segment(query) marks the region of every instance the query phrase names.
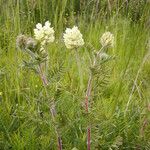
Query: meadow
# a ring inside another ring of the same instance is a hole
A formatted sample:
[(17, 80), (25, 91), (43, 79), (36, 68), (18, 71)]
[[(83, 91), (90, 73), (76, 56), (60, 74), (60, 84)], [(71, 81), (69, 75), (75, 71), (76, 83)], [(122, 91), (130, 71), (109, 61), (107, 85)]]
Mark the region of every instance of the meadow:
[[(150, 0), (81, 0), (0, 0), (0, 150), (85, 150), (150, 150)], [(43, 26), (46, 21), (49, 21), (54, 31), (55, 40), (46, 45), (46, 54), (41, 53), (38, 46), (39, 42), (34, 50), (28, 51), (16, 43), (17, 37), (23, 35), (34, 38), (36, 25), (40, 22)], [(64, 33), (66, 33), (66, 27), (71, 29), (76, 26), (81, 33), (83, 40), (78, 47), (68, 48), (64, 40)], [(113, 37), (113, 42), (112, 46), (103, 46), (101, 39), (105, 32), (110, 32)]]

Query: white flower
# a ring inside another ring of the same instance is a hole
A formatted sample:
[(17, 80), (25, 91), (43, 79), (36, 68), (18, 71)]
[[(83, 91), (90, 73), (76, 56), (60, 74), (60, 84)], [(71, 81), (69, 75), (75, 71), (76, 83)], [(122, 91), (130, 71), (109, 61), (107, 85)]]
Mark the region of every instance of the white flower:
[(114, 35), (113, 34), (109, 32), (105, 32), (100, 39), (100, 42), (103, 47), (108, 46), (113, 47), (114, 45)]
[(36, 29), (34, 29), (34, 33), (35, 39), (39, 41), (43, 45), (54, 42), (55, 39), (54, 34), (54, 30), (51, 26), (50, 28), (51, 24), (48, 20), (43, 27), (42, 24), (38, 23), (36, 26)]
[(39, 29), (37, 28), (35, 29), (34, 30), (34, 35), (36, 40), (41, 41), (42, 41), (42, 40), (44, 37), (44, 32), (43, 28)]
[(36, 28), (40, 30), (41, 28), (42, 30), (42, 25), (43, 24), (39, 23), (36, 25)]
[(70, 49), (77, 48), (84, 45), (84, 41), (82, 37), (82, 35), (79, 30), (78, 27), (74, 26), (72, 29), (68, 28), (66, 30), (63, 36), (64, 41), (67, 48)]

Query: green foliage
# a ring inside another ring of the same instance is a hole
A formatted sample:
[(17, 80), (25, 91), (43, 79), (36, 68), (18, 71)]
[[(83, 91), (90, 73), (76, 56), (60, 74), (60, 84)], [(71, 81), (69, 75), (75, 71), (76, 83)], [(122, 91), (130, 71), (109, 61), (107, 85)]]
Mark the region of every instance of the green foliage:
[[(149, 15), (149, 10), (150, 2), (141, 0), (133, 1), (128, 1), (128, 5), (121, 0), (115, 1), (110, 5), (107, 0), (100, 1), (96, 0), (42, 0), (0, 0), (0, 74), (0, 149), (5, 150), (11, 149), (15, 150), (28, 149), (35, 150), (39, 149), (46, 150), (56, 150), (57, 144), (57, 139), (54, 126), (58, 127), (62, 137), (63, 145), (63, 150), (82, 150), (86, 149), (86, 130), (87, 124), (90, 120), (92, 130), (91, 134), (92, 138), (91, 144), (92, 150), (109, 149), (133, 149), (150, 150), (150, 116), (149, 118), (150, 111), (149, 107), (150, 103), (149, 99), (150, 95), (150, 63), (148, 58), (143, 67), (136, 84), (128, 110), (125, 115), (126, 106), (130, 96), (134, 81), (140, 66), (147, 51), (147, 43), (150, 33), (146, 25)], [(50, 20), (56, 31), (56, 43), (48, 46), (49, 64), (48, 72), (47, 76), (50, 83), (48, 90), (51, 100), (47, 99), (45, 90), (36, 70), (37, 59), (31, 59), (28, 55), (17, 50), (16, 45), (16, 36), (22, 33), (29, 36), (33, 35), (33, 29), (38, 22), (44, 23), (46, 20)], [(83, 90), (80, 90), (80, 85), (77, 65), (75, 61), (75, 54), (73, 50), (67, 50), (62, 42), (62, 32), (65, 28), (74, 24), (78, 25), (87, 44), (85, 48), (78, 49), (81, 60), (81, 65), (84, 81), (84, 85)], [(111, 31), (115, 36), (116, 46), (112, 49), (108, 49), (109, 61), (105, 60), (98, 63), (95, 69), (89, 68), (93, 54), (93, 50), (98, 51), (100, 47), (99, 39), (104, 31)], [(89, 75), (90, 69), (92, 70), (94, 77), (91, 97), (90, 98), (90, 114), (85, 114), (84, 103), (85, 93)], [(55, 123), (52, 119), (49, 108), (52, 98), (55, 100), (57, 114)]]

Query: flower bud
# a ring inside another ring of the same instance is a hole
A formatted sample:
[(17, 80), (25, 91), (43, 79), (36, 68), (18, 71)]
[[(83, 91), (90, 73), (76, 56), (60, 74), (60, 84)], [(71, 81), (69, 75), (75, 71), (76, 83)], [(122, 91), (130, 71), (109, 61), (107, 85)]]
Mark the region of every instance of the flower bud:
[(23, 50), (25, 50), (26, 46), (27, 38), (25, 35), (21, 35), (17, 36), (16, 42), (17, 48), (19, 48)]

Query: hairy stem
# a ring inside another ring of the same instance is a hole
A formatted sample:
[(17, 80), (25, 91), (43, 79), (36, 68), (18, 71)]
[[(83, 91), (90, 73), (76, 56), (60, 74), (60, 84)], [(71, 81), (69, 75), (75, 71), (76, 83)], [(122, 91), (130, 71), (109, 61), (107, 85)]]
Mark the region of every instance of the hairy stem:
[(87, 150), (90, 150), (91, 148), (91, 129), (90, 125), (87, 129)]
[[(89, 112), (89, 99), (91, 95), (92, 81), (92, 72), (90, 76), (91, 77), (89, 77), (87, 89), (86, 93), (85, 102), (85, 109), (88, 114)], [(91, 146), (91, 129), (90, 124), (87, 128), (87, 150), (90, 150)]]
[(43, 83), (43, 84), (45, 88), (48, 84), (48, 81), (46, 75), (43, 73), (41, 63), (39, 66), (39, 74)]
[[(89, 113), (89, 102), (91, 95), (92, 84), (93, 76), (92, 72), (90, 72), (90, 74), (88, 82), (86, 94), (85, 99), (85, 109), (86, 113)], [(88, 125), (87, 130), (87, 150), (90, 150), (91, 148), (91, 129), (90, 125)], [(94, 59), (92, 66), (93, 67), (95, 67), (96, 63), (100, 53), (101, 53), (104, 48), (103, 46), (98, 52), (95, 58)]]
[(91, 73), (89, 78), (88, 83), (86, 94), (85, 101), (85, 107), (87, 114), (89, 111), (89, 100), (91, 95), (92, 81), (92, 73)]
[[(57, 126), (55, 125), (56, 119), (55, 120), (56, 116), (56, 110), (54, 101), (52, 101), (52, 103), (50, 105), (50, 110), (51, 114), (54, 124), (55, 130), (57, 137), (58, 150), (62, 150), (62, 142), (60, 134), (59, 134)], [(45, 74), (43, 73), (41, 65), (39, 65), (39, 74), (45, 89), (46, 95), (48, 99), (49, 97), (48, 91), (47, 87), (49, 83)]]

